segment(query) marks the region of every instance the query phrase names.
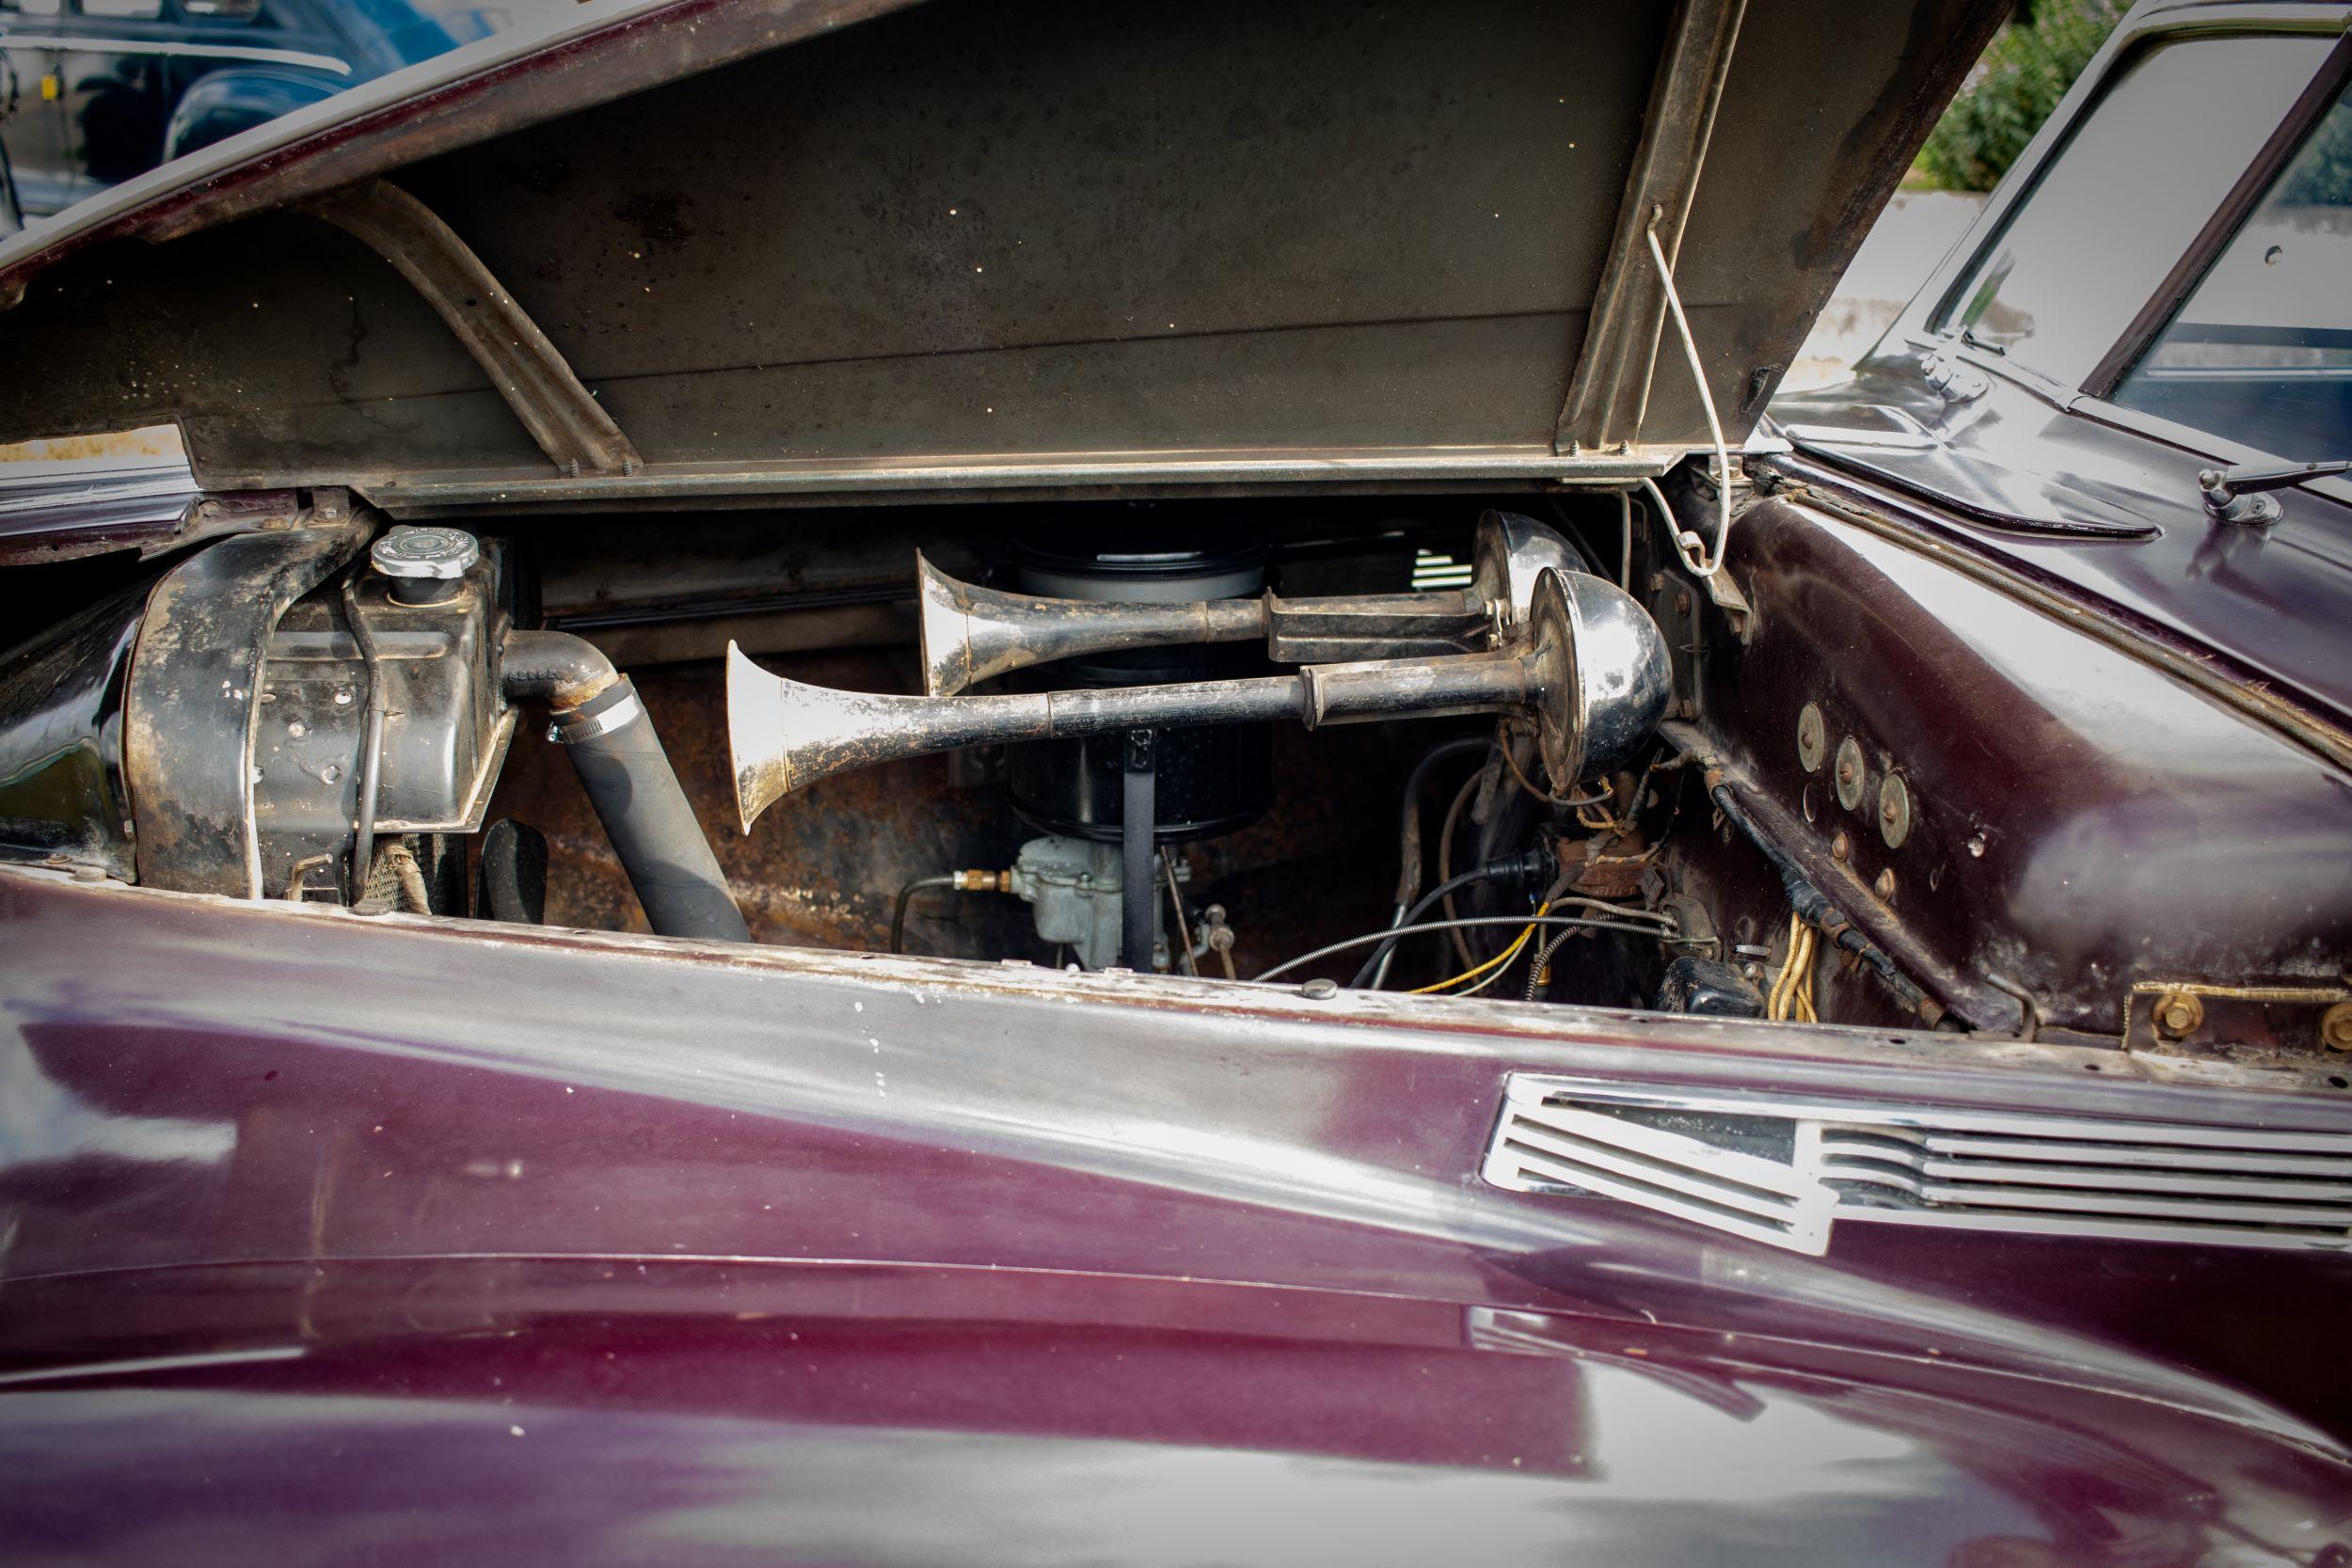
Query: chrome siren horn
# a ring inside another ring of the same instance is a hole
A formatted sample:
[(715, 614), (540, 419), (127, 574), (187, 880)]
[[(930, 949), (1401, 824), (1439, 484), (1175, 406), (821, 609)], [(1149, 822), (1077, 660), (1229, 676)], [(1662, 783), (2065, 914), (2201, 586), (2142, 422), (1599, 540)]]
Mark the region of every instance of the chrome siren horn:
[(1556, 790), (1565, 792), (1586, 769), (1614, 768), (1656, 729), (1669, 696), (1670, 668), (1663, 638), (1645, 610), (1620, 589), (1595, 576), (1547, 569), (1536, 578), (1523, 631), (1503, 648), (1470, 654), (1311, 665), (1292, 675), (1027, 694), (919, 697), (839, 691), (774, 677), (729, 644), (727, 695), (731, 756), (743, 831), (779, 797), (850, 769), (967, 747), (1141, 729), (1182, 728), (1295, 718), (1311, 729), (1328, 723), (1489, 713), (1533, 715), (1538, 725), (1540, 756)]
[(1578, 570), (1576, 553), (1557, 532), (1531, 518), (1491, 510), (1481, 517), (1474, 538), (1472, 583), (1455, 592), (1295, 598), (1209, 599), (1177, 603), (1107, 602), (1034, 595), (982, 588), (952, 578), (918, 556), (919, 631), (926, 691), (934, 698), (953, 695), (988, 677), (1069, 657), (1144, 647), (1265, 640), (1270, 657), (1284, 663), (1306, 663), (1439, 656), (1491, 647), (1525, 622), (1536, 579), (1545, 569)]

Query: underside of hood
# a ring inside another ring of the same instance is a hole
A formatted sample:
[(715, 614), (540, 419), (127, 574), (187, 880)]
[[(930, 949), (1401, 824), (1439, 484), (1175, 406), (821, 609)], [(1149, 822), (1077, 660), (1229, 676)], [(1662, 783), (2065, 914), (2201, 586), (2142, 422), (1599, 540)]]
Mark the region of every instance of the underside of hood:
[(1564, 6), (1545, 0), (1104, 8), (1074, 0), (940, 0), (897, 9), (742, 0), (644, 9), (491, 63), (472, 49), (408, 73), (391, 98), (246, 134), (106, 216), (0, 246), (1, 353), (0, 440), (177, 421), (209, 488), (348, 483), (399, 513), (514, 505), (639, 505), (728, 498), (1485, 478), (1624, 478), (1712, 443), (1648, 242), (1661, 242), (1728, 440), (1747, 431), (1913, 151), (2006, 8), (1987, 0), (1793, 0), (1742, 16), (1740, 0)]

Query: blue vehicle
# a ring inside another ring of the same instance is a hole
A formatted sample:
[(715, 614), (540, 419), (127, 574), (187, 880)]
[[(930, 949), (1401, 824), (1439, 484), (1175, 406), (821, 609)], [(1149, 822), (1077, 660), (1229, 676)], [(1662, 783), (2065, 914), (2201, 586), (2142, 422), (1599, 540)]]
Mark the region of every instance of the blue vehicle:
[(496, 31), (502, 18), (478, 9), (422, 9), (405, 0), (0, 0), (0, 232), (59, 211), (177, 156)]

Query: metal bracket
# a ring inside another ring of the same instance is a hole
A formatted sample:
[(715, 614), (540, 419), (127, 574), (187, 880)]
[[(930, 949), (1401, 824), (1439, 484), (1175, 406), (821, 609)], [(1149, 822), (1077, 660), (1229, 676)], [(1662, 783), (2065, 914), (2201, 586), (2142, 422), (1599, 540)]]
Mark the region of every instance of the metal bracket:
[(1685, 0), (1678, 6), (1645, 117), (1645, 134), (1638, 148), (1568, 394), (1555, 429), (1555, 451), (1600, 450), (1639, 439), (1664, 322), (1665, 296), (1645, 247), (1654, 212), (1659, 239), (1670, 264), (1677, 260), (1746, 0)]
[(138, 829), (135, 858), (142, 884), (259, 899), (262, 887), (253, 802), (255, 730), (261, 710), (262, 668), (271, 637), (285, 610), (355, 555), (371, 529), (345, 510), (338, 520), (288, 530), (251, 532), (218, 541), (183, 562), (164, 578), (150, 595), (124, 696), (124, 768)]
[(358, 237), (391, 263), (443, 320), (562, 474), (635, 474), (644, 463), (631, 442), (577, 377), (545, 334), (461, 238), (421, 202), (383, 180), (373, 180), (307, 202), (305, 210)]

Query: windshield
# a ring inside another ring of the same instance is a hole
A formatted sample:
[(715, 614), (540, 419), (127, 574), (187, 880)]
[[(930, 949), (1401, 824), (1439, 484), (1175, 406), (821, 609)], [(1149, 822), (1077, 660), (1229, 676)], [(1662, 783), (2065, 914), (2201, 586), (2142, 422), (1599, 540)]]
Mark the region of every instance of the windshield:
[(2336, 101), (2147, 352), (2113, 392), (2111, 401), (2260, 451), (2301, 458), (2326, 458), (2352, 451), (2352, 87)]
[(2118, 340), (2237, 181), (2330, 50), (2328, 36), (2198, 37), (2148, 49), (2126, 65), (2053, 158), (2001, 232), (1952, 295), (1939, 327), (1957, 331), (2051, 380), (2077, 387)]

